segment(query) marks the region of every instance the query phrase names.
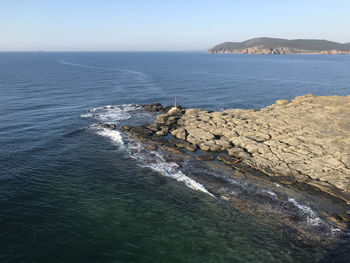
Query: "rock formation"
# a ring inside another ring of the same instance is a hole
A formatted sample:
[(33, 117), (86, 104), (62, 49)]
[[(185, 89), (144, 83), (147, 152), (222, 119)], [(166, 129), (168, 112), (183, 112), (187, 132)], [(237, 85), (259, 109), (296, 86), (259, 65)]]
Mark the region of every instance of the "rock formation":
[[(140, 138), (156, 141), (171, 148), (182, 148), (191, 151), (201, 150), (211, 152), (225, 152), (227, 156), (220, 159), (229, 163), (237, 159), (241, 160), (241, 165), (247, 165), (277, 179), (281, 182), (304, 183), (317, 188), (327, 193), (338, 197), (350, 204), (350, 95), (345, 97), (337, 96), (320, 97), (312, 95), (304, 95), (291, 100), (278, 100), (274, 105), (258, 110), (229, 109), (219, 112), (210, 112), (199, 109), (171, 109), (167, 112), (157, 116), (156, 123), (140, 127), (122, 127), (121, 130)], [(168, 140), (161, 136), (170, 134), (174, 137)]]

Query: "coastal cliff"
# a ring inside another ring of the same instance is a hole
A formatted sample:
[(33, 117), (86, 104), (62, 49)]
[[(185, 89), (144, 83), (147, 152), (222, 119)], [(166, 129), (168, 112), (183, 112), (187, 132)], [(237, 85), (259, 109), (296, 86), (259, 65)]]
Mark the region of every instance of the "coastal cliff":
[(296, 40), (292, 40), (273, 38), (256, 38), (241, 42), (225, 42), (215, 46), (208, 50), (208, 53), (226, 53), (249, 54), (350, 54), (350, 46), (348, 43), (344, 44), (329, 41), (325, 40), (307, 40), (300, 39)]

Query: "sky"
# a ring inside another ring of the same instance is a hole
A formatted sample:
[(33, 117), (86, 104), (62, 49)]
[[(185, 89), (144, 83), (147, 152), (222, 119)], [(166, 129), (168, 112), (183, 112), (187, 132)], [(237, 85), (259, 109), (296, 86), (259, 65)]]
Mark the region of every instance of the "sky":
[(150, 51), (161, 50), (205, 50), (219, 43), (229, 41), (237, 42), (256, 37), (275, 37), (291, 39), (303, 38), (314, 39), (325, 39), (338, 42), (350, 42), (350, 0), (237, 0), (169, 0), (40, 0), (0, 0), (0, 51), (79, 51), (83, 50), (102, 51), (145, 50)]

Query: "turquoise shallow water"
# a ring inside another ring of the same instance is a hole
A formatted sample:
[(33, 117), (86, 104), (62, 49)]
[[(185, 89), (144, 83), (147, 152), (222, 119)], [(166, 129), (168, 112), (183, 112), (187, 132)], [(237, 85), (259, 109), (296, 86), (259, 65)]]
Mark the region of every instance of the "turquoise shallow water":
[[(152, 120), (152, 115), (121, 109), (121, 106), (103, 107), (107, 105), (139, 104), (158, 101), (169, 105), (176, 96), (180, 105), (213, 109), (237, 107), (244, 108), (258, 108), (266, 106), (278, 99), (289, 99), (306, 93), (347, 95), (350, 91), (350, 56), (321, 56), (303, 55), (273, 56), (212, 55), (201, 53), (96, 53), (83, 52), (79, 53), (0, 53), (0, 200), (0, 262), (346, 262), (350, 256), (348, 233), (343, 233), (332, 246), (313, 246), (297, 241), (287, 228), (273, 220), (267, 222), (252, 213), (245, 213), (219, 198), (214, 198), (200, 190), (194, 190), (195, 184), (186, 178), (195, 170), (192, 166), (172, 167), (166, 162), (151, 163), (157, 158), (145, 155), (118, 133), (107, 133), (92, 126), (98, 120), (136, 124)], [(317, 213), (317, 208), (301, 198), (298, 204), (310, 207)]]

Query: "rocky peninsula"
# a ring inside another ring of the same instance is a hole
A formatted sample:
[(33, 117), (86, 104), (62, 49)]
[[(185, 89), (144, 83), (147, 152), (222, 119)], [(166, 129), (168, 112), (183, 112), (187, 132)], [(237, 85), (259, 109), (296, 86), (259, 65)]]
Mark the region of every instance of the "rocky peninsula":
[(302, 183), (310, 185), (350, 203), (350, 96), (324, 96), (304, 95), (291, 100), (278, 100), (275, 104), (259, 110), (228, 109), (216, 112), (210, 112), (199, 109), (189, 109), (164, 107), (158, 104), (148, 105), (145, 109), (149, 111), (165, 111), (157, 116), (155, 123), (136, 127), (128, 126), (122, 126), (120, 130), (143, 140), (152, 141), (172, 149), (194, 151), (198, 149), (211, 153), (223, 153), (216, 158), (240, 169), (247, 167), (258, 170), (280, 182), (287, 184), (296, 183)]
[[(258, 110), (230, 109), (212, 112), (196, 108), (187, 109), (180, 107), (163, 106), (159, 103), (143, 105), (143, 110), (158, 113), (154, 123), (137, 126), (121, 126), (120, 131), (145, 143), (147, 149), (152, 150), (158, 149), (167, 151), (177, 155), (194, 157), (201, 161), (217, 161), (220, 167), (227, 166), (242, 174), (253, 174), (258, 177), (262, 176), (292, 188), (295, 187), (303, 191), (310, 191), (334, 198), (344, 203), (345, 210), (335, 216), (325, 215), (328, 219), (345, 228), (350, 222), (350, 96), (315, 96), (310, 94), (297, 97), (290, 101), (286, 100), (277, 100), (275, 104)], [(115, 126), (100, 123), (101, 127), (115, 129)]]

